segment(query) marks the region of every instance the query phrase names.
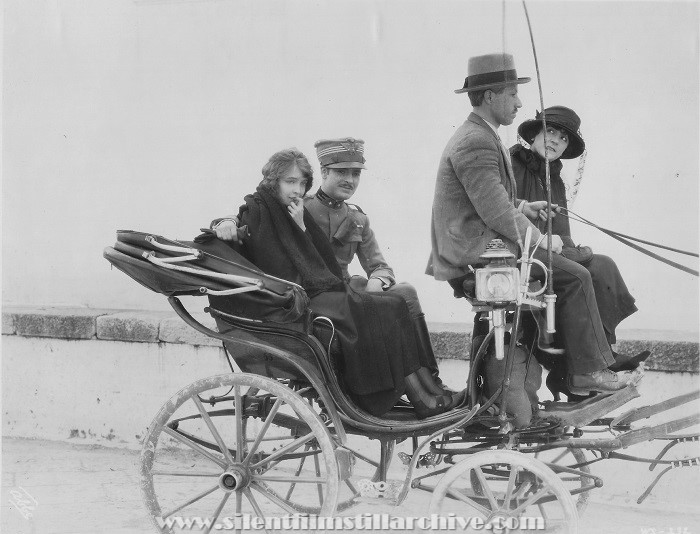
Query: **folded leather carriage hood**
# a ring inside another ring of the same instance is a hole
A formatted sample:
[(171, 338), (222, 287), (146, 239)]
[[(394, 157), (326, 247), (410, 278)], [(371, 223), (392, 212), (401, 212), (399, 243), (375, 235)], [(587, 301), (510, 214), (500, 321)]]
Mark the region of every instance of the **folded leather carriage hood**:
[[(309, 300), (304, 290), (296, 284), (267, 275), (258, 269), (233, 247), (215, 238), (205, 243), (171, 240), (158, 235), (128, 230), (118, 230), (115, 246), (105, 248), (103, 255), (112, 265), (149, 289), (169, 297), (184, 295), (209, 295), (211, 304), (222, 311), (251, 319), (257, 319), (283, 323), (296, 321), (306, 312)], [(225, 296), (208, 294), (207, 290), (220, 291), (252, 286), (257, 283), (258, 287), (254, 290)], [(192, 249), (196, 249), (198, 257), (174, 262), (168, 260), (192, 256)]]

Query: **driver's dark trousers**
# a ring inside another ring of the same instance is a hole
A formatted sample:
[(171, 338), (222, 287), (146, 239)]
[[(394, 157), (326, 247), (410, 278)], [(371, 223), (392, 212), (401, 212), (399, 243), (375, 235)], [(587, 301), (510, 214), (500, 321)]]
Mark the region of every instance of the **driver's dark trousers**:
[[(556, 295), (555, 313), (556, 338), (565, 349), (569, 374), (585, 374), (604, 369), (613, 364), (614, 360), (600, 316), (590, 273), (584, 266), (553, 253), (552, 267), (554, 275), (554, 283), (553, 288)], [(533, 256), (547, 265), (547, 251), (538, 248)], [(541, 270), (534, 265), (531, 273), (533, 277), (542, 280)]]

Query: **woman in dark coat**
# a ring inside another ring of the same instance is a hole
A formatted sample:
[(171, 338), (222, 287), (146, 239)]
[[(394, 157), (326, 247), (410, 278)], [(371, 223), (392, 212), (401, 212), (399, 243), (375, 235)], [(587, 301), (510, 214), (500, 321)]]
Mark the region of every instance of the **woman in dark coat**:
[(244, 233), (242, 253), (265, 273), (297, 283), (305, 289), (310, 299), (310, 308), (315, 316), (324, 316), (332, 319), (342, 350), (342, 370), (344, 382), (357, 404), (373, 415), (380, 415), (391, 409), (402, 394), (406, 393), (420, 419), (452, 409), (459, 398), (448, 396), (435, 384), (429, 370), (424, 367), (406, 301), (400, 297), (387, 293), (378, 294), (353, 291), (345, 282), (329, 241), (304, 207), (302, 199), (312, 184), (312, 169), (305, 156), (294, 148), (275, 153), (263, 168), (263, 179), (254, 194), (247, 196), (239, 214), (241, 229)]
[[(562, 164), (561, 159), (573, 159), (583, 155), (585, 144), (579, 130), (581, 120), (574, 111), (562, 106), (554, 106), (546, 109), (547, 143), (545, 148), (540, 114), (533, 120), (524, 121), (518, 128), (519, 135), (530, 147), (517, 144), (510, 149), (512, 165), (517, 186), (517, 198), (529, 201), (547, 200), (545, 172), (545, 149), (550, 163), (551, 202), (567, 209), (566, 189), (561, 176)], [(590, 272), (599, 311), (609, 345), (616, 344), (615, 330), (618, 324), (637, 310), (634, 299), (628, 289), (616, 264), (610, 257), (593, 253), (589, 247), (576, 246), (571, 236), (569, 220), (564, 211), (552, 219), (552, 233), (561, 236), (563, 243), (562, 255), (583, 265)], [(648, 356), (648, 351), (633, 358), (619, 357), (615, 352), (616, 362), (610, 369), (617, 370), (633, 367)], [(546, 232), (545, 221), (539, 220), (540, 230)]]

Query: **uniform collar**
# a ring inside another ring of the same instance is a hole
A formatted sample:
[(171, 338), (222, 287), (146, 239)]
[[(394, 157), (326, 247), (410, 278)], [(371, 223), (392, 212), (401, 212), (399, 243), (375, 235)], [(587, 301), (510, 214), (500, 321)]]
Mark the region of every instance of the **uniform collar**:
[(331, 197), (320, 188), (316, 191), (316, 197), (320, 203), (328, 207), (335, 209), (339, 209), (344, 205), (344, 201), (337, 201)]

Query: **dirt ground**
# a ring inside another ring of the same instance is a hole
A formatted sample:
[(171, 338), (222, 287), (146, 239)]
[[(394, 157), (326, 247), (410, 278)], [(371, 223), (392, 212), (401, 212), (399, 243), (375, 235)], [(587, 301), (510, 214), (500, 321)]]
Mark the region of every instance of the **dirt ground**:
[[(4, 438), (2, 444), (2, 495), (0, 531), (5, 534), (88, 534), (103, 533), (126, 534), (151, 533), (156, 531), (150, 522), (141, 499), (138, 474), (139, 454), (131, 450), (62, 442)], [(593, 494), (587, 509), (580, 519), (581, 534), (605, 533), (638, 534), (700, 534), (700, 508), (697, 491), (692, 491), (679, 502), (669, 503), (665, 510), (656, 503), (653, 507), (626, 503), (600, 502)], [(413, 489), (399, 508), (385, 505), (366, 505), (359, 511), (355, 508), (349, 515), (361, 513), (388, 513), (398, 517), (427, 515), (428, 495)], [(389, 476), (401, 477), (403, 466), (395, 461)]]

